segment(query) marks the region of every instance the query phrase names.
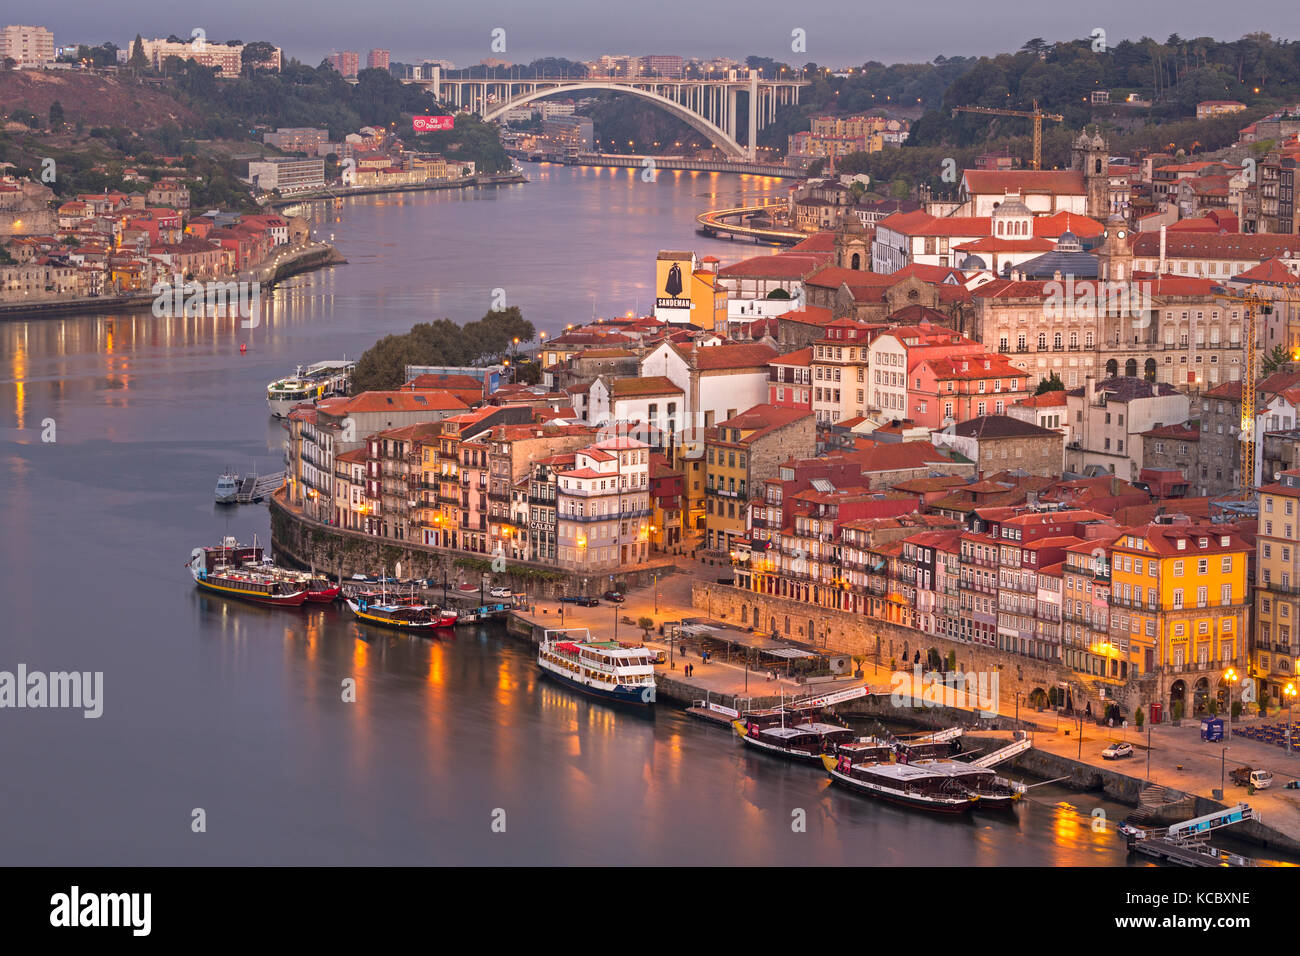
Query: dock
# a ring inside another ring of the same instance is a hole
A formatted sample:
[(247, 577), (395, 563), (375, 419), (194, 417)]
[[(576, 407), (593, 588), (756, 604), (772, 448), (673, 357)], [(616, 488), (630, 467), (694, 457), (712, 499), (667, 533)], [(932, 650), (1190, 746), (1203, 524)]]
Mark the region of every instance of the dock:
[(284, 484), (286, 473), (282, 471), (274, 474), (259, 476), (255, 474), (244, 476), (240, 479), (240, 483), (236, 498), (237, 503), (255, 503), (263, 500)]

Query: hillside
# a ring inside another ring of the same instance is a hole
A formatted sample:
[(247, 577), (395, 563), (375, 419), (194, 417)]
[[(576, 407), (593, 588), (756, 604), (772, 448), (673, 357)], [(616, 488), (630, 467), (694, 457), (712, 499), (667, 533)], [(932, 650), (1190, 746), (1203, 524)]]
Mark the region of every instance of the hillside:
[(135, 130), (148, 130), (171, 124), (184, 127), (194, 122), (198, 116), (167, 93), (148, 85), (101, 75), (70, 71), (23, 70), (0, 72), (0, 103), (9, 114), (19, 110), (30, 111), (43, 120), (48, 116), (50, 107), (56, 100), (62, 105), (67, 123), (74, 125), (81, 121), (85, 126), (116, 125)]

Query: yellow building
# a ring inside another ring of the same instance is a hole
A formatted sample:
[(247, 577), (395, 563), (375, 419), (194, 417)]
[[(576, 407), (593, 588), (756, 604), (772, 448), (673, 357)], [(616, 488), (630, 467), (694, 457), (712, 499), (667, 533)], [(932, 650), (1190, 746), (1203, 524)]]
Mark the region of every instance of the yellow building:
[(1300, 468), (1281, 472), (1276, 483), (1261, 487), (1256, 546), (1255, 627), (1249, 674), (1262, 682), (1261, 695), (1273, 706), (1286, 706), (1284, 687), (1294, 681), (1300, 658), (1300, 560)]
[(1111, 549), (1110, 642), (1126, 644), (1131, 676), (1157, 675), (1156, 698), (1172, 717), (1175, 703), (1182, 702), (1182, 716), (1192, 717), (1205, 712), (1211, 697), (1225, 703), (1229, 689), (1222, 675), (1231, 668), (1240, 674), (1245, 666), (1249, 623), (1248, 568), (1251, 547), (1231, 526), (1183, 521), (1156, 523), (1130, 530), (1115, 540)]

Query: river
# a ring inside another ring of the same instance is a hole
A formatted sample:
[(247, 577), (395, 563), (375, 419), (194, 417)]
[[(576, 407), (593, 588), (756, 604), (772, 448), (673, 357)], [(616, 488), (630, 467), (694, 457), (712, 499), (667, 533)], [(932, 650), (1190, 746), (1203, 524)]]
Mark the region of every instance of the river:
[[(543, 330), (649, 306), (656, 251), (691, 249), (732, 261), (756, 248), (694, 235), (694, 215), (705, 207), (784, 193), (788, 182), (668, 171), (647, 184), (638, 171), (527, 166), (530, 184), (494, 189), (371, 196), (310, 207), (317, 238), (333, 239), (350, 264), (290, 279), (267, 297), (265, 320), (251, 330), (230, 319), (93, 314), (0, 323), (0, 590), (3, 612), (0, 670), (103, 672), (103, 715), (89, 720), (76, 710), (0, 710), (0, 757), (7, 799), (0, 854), (9, 864), (802, 864), (1117, 865), (1127, 861), (1119, 838), (1090, 825), (1096, 807), (1118, 822), (1126, 808), (1049, 785), (1034, 789), (1015, 815), (942, 820), (831, 790), (822, 772), (753, 755), (728, 735), (662, 706), (652, 719), (608, 709), (540, 679), (526, 648), (492, 627), (433, 640), (364, 631), (336, 610), (267, 610), (198, 595), (182, 566), (193, 547), (227, 535), (268, 540), (266, 506), (217, 507), (211, 489), (222, 468), (279, 470), (281, 428), (267, 417), (264, 385), (304, 362), (357, 355), (378, 338), (429, 318), (477, 319), (490, 308), (495, 288)], [(342, 687), (355, 680), (356, 702), (344, 702)]]

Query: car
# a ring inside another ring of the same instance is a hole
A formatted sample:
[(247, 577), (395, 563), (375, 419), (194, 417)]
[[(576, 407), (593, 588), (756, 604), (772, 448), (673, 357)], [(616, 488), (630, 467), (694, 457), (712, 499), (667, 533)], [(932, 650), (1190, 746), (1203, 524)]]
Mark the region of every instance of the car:
[(605, 600), (616, 603), (621, 603), (625, 600), (623, 594), (617, 591), (609, 590), (603, 593), (603, 596)]
[(492, 587), (489, 591), (490, 596), (498, 598), (508, 598), (513, 596), (513, 591), (507, 587)]
[(599, 602), (595, 597), (579, 596), (565, 596), (560, 599), (560, 603), (571, 603), (585, 607), (596, 607), (600, 606)]
[(1134, 749), (1131, 744), (1124, 742), (1114, 742), (1102, 751), (1101, 755), (1103, 759), (1117, 759), (1134, 756)]

